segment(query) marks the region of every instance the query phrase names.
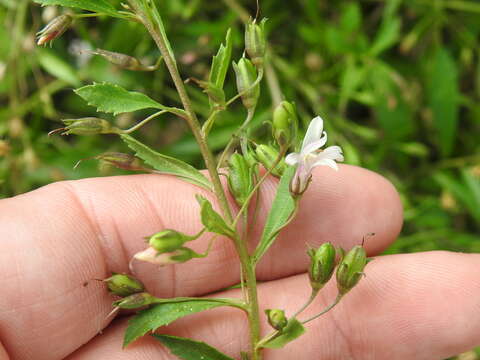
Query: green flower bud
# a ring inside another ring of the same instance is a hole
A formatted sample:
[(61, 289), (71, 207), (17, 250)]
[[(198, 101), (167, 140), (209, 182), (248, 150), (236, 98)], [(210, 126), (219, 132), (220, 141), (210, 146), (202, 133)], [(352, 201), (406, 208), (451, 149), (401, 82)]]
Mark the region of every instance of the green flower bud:
[(57, 133), (61, 133), (61, 135), (68, 135), (72, 134), (77, 135), (86, 135), (107, 134), (118, 133), (118, 129), (112, 127), (108, 121), (99, 118), (87, 117), (89, 118), (72, 119), (68, 119), (62, 120), (67, 127), (57, 129), (50, 132), (49, 135), (52, 135)]
[(275, 309), (266, 309), (265, 312), (267, 316), (268, 320), (268, 322), (272, 327), (273, 328), (280, 331), (287, 325), (288, 321), (283, 310)]
[(198, 258), (205, 257), (205, 255), (199, 254), (188, 248), (183, 247), (174, 251), (160, 254), (154, 248), (150, 247), (149, 248), (134, 255), (134, 258), (140, 261), (148, 262), (156, 265), (163, 266), (173, 264), (182, 263), (190, 260), (194, 258)]
[[(278, 158), (280, 152), (271, 146), (262, 144), (256, 147), (256, 156), (259, 162), (267, 169), (271, 169)], [(278, 164), (271, 172), (272, 176), (281, 177), (286, 167), (284, 160), (282, 159)]]
[(149, 245), (154, 249), (160, 254), (171, 252), (181, 248), (185, 243), (196, 238), (194, 237), (188, 236), (175, 230), (167, 229), (154, 234), (150, 237), (148, 241)]
[(251, 109), (255, 107), (257, 103), (258, 99), (260, 95), (260, 87), (258, 83), (252, 88), (252, 86), (257, 79), (257, 72), (254, 66), (251, 61), (245, 58), (241, 58), (237, 65), (234, 61), (233, 66), (236, 76), (237, 87), (239, 94), (242, 94), (241, 98), (244, 105), (247, 109)]
[(120, 274), (114, 273), (112, 276), (102, 281), (106, 283), (109, 290), (112, 294), (124, 297), (138, 293), (144, 292), (145, 290), (144, 284), (132, 276), (124, 274)]
[(37, 43), (39, 46), (47, 44), (49, 42), (51, 42), (62, 35), (71, 25), (73, 21), (72, 16), (65, 14), (55, 18), (51, 21), (41, 30), (36, 34), (38, 36)]
[(263, 66), (264, 58), (266, 47), (265, 22), (266, 24), (267, 19), (263, 19), (258, 25), (255, 20), (251, 21), (246, 25), (245, 38), (245, 47), (246, 51), (251, 59), (253, 64), (258, 67)]
[(113, 303), (113, 306), (123, 309), (134, 309), (143, 307), (154, 303), (157, 299), (153, 296), (145, 292), (140, 292), (142, 293), (137, 293), (124, 298)]
[(273, 132), (273, 136), (277, 142), (281, 146), (288, 146), (292, 141), (296, 135), (296, 129), (298, 121), (297, 119), (295, 106), (293, 104), (286, 101), (282, 101), (274, 110), (272, 126)]
[(254, 176), (255, 168), (249, 165), (246, 159), (242, 155), (235, 153), (229, 158), (229, 170), (228, 181), (227, 181), (230, 193), (233, 195), (238, 205), (243, 205), (247, 199), (248, 196), (253, 189), (254, 185)]
[(313, 289), (317, 291), (321, 289), (331, 278), (333, 274), (335, 268), (336, 262), (335, 264), (336, 252), (334, 247), (330, 242), (322, 244), (318, 249), (309, 249), (307, 253), (311, 259), (309, 267), (309, 276), (311, 285)]
[(340, 295), (344, 295), (354, 287), (360, 280), (363, 274), (363, 271), (367, 263), (367, 258), (365, 250), (362, 246), (357, 245), (350, 250), (341, 260), (336, 273), (337, 284)]

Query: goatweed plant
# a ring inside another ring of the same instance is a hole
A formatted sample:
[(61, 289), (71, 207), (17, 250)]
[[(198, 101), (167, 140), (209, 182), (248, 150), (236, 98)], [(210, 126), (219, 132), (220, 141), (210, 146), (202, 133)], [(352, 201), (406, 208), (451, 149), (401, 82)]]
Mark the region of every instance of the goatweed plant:
[[(180, 108), (163, 105), (144, 94), (128, 91), (114, 84), (105, 83), (88, 85), (74, 91), (100, 112), (117, 114), (152, 108), (152, 114), (130, 129), (121, 129), (102, 118), (63, 119), (65, 126), (51, 132), (69, 135), (117, 134), (136, 154), (108, 153), (97, 155), (97, 159), (127, 170), (166, 174), (177, 177), (209, 192), (215, 197), (218, 211), (205, 196), (197, 195), (199, 214), (203, 227), (195, 234), (185, 234), (174, 229), (164, 229), (148, 237), (146, 249), (135, 255), (131, 262), (132, 274), (136, 261), (143, 261), (162, 266), (186, 262), (192, 259), (208, 257), (213, 241), (230, 241), (234, 244), (241, 266), (239, 270), (243, 298), (183, 298), (163, 299), (152, 296), (140, 281), (128, 274), (115, 274), (104, 280), (109, 291), (118, 298), (113, 302), (114, 312), (120, 309), (139, 309), (138, 313), (131, 319), (125, 334), (123, 346), (127, 346), (140, 337), (184, 316), (222, 306), (229, 306), (245, 313), (250, 328), (250, 348), (239, 354), (240, 359), (261, 360), (264, 348), (281, 348), (304, 333), (306, 324), (332, 309), (360, 280), (367, 262), (366, 253), (362, 246), (356, 246), (346, 253), (326, 242), (318, 248), (310, 248), (307, 253), (310, 258), (309, 275), (312, 292), (305, 304), (293, 314), (287, 314), (281, 309), (271, 309), (261, 312), (258, 303), (256, 267), (282, 230), (295, 218), (302, 197), (308, 190), (314, 167), (323, 165), (338, 170), (336, 161), (343, 161), (341, 147), (333, 146), (322, 149), (327, 142), (327, 135), (323, 128), (323, 120), (318, 116), (312, 120), (302, 141), (297, 141), (298, 124), (295, 105), (287, 101), (281, 102), (272, 113), (272, 141), (268, 144), (258, 144), (248, 139), (249, 124), (254, 117), (263, 77), (267, 44), (265, 33), (265, 20), (251, 20), (245, 27), (245, 52), (242, 58), (233, 63), (238, 93), (229, 100), (223, 89), (227, 73), (230, 69), (232, 49), (230, 31), (213, 59), (208, 79), (194, 81), (210, 99), (210, 115), (205, 119), (199, 119), (193, 108), (162, 22), (162, 17), (153, 0), (127, 0), (120, 11), (106, 0), (34, 0), (43, 5), (59, 5), (87, 11), (83, 13), (69, 12), (56, 18), (38, 33), (38, 45), (45, 45), (59, 37), (80, 19), (99, 16), (110, 16), (122, 21), (133, 21), (142, 24), (159, 49), (162, 58), (155, 64), (148, 65), (131, 56), (101, 49), (92, 52), (128, 71), (155, 71), (164, 63), (170, 74), (181, 102)], [(144, 125), (168, 112), (187, 121), (200, 149), (208, 172), (208, 177), (190, 165), (179, 160), (156, 152), (130, 135)], [(237, 99), (241, 100), (246, 111), (245, 121), (239, 127), (222, 153), (215, 157), (206, 141), (218, 115), (223, 112)], [(262, 234), (254, 251), (248, 251), (249, 227), (255, 221), (257, 200), (263, 182), (271, 175), (280, 179), (276, 195), (264, 226)], [(231, 359), (206, 344), (189, 339), (164, 335), (154, 336), (181, 359)], [(333, 276), (335, 269), (338, 295), (331, 305), (318, 314), (306, 319), (300, 315), (314, 301), (318, 293)], [(210, 244), (204, 253), (196, 253), (188, 244), (202, 236), (211, 236)], [(264, 315), (272, 328), (268, 334), (261, 334), (260, 324)], [(220, 174), (227, 174), (227, 189), (220, 182)], [(227, 199), (227, 190), (236, 202), (233, 206)]]

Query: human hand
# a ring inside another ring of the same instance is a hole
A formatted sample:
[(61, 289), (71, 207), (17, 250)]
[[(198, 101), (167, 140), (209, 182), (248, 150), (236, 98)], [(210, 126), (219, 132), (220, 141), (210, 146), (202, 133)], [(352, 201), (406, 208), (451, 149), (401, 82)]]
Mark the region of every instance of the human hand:
[[(130, 257), (145, 247), (142, 238), (166, 227), (194, 234), (200, 227), (194, 196), (200, 189), (171, 177), (150, 175), (137, 175), (56, 183), (24, 195), (0, 201), (1, 246), (0, 257), (0, 360), (113, 359), (174, 359), (159, 343), (147, 337), (122, 350), (121, 346), (126, 320), (120, 317), (108, 325), (107, 315), (111, 310), (112, 299), (103, 286), (96, 283), (83, 287), (85, 280), (108, 277), (111, 272), (127, 272)], [(337, 307), (320, 319), (309, 324), (307, 333), (281, 351), (266, 350), (265, 359), (442, 359), (480, 344), (480, 255), (439, 252), (424, 253), (377, 257), (366, 269), (367, 276), (353, 289)], [(258, 267), (259, 289), (262, 308), (285, 308), (287, 316), (297, 310), (309, 295), (310, 287), (305, 273), (308, 263), (305, 243), (316, 246), (328, 240), (347, 249), (360, 242), (363, 235), (370, 232), (377, 233), (364, 244), (370, 256), (377, 255), (395, 239), (402, 224), (402, 211), (397, 193), (389, 183), (374, 173), (353, 166), (343, 166), (338, 173), (325, 168), (316, 170), (314, 181), (303, 199), (297, 219), (284, 231)], [(162, 297), (207, 295), (239, 282), (239, 268), (233, 245), (226, 240), (217, 241), (207, 259), (195, 259), (187, 263), (159, 268), (150, 264), (134, 263), (137, 274), (152, 294)], [(233, 356), (246, 347), (248, 329), (243, 314), (234, 309), (221, 308), (184, 318), (161, 330), (166, 333), (189, 337), (206, 342)], [(306, 318), (332, 302), (335, 296), (335, 285), (330, 283), (310, 308), (302, 314)], [(275, 191), (275, 179), (264, 183), (260, 221), (264, 217)], [(205, 250), (207, 238), (202, 238), (192, 243), (194, 250)], [(227, 296), (240, 296), (237, 290), (229, 290)], [(265, 323), (262, 332), (270, 332)]]

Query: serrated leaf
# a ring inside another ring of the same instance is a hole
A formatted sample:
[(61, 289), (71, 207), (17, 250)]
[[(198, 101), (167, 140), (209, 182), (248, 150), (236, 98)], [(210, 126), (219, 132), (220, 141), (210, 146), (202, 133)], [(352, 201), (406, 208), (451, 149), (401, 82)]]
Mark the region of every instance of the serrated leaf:
[(229, 29), (226, 36), (225, 45), (221, 44), (217, 54), (213, 57), (211, 69), (209, 77), (209, 82), (214, 84), (221, 89), (223, 89), (224, 83), (231, 59), (232, 48), (231, 29)]
[(281, 230), (289, 220), (295, 209), (295, 202), (290, 192), (290, 183), (296, 171), (295, 167), (290, 166), (286, 168), (278, 186), (277, 191), (266, 221), (262, 236), (253, 256), (254, 263), (258, 262), (268, 249), (274, 242)]
[(279, 349), (296, 339), (305, 333), (305, 329), (303, 325), (296, 319), (294, 318), (289, 320), (287, 326), (276, 336), (266, 343), (261, 346), (264, 348)]
[(160, 173), (172, 175), (176, 176), (184, 180), (211, 191), (211, 183), (202, 173), (192, 166), (178, 159), (161, 154), (157, 152), (130, 136), (122, 133), (121, 138), (136, 154), (136, 156), (143, 160)]
[(233, 238), (235, 233), (234, 230), (229, 227), (224, 220), (221, 215), (216, 212), (213, 208), (212, 204), (205, 198), (197, 194), (197, 200), (201, 207), (201, 218), (202, 224), (206, 227), (208, 231), (218, 234)]
[(150, 98), (146, 95), (138, 92), (130, 92), (117, 85), (108, 83), (102, 83), (85, 86), (75, 90), (75, 93), (84, 99), (90, 105), (96, 107), (98, 111), (116, 114), (135, 111), (143, 109), (152, 108), (164, 110), (169, 110), (170, 108), (166, 107)]
[(221, 352), (220, 352), (208, 344), (190, 339), (167, 335), (154, 335), (154, 337), (170, 350), (172, 354), (173, 354), (184, 360), (234, 360)]
[(125, 347), (140, 337), (149, 332), (157, 330), (159, 327), (167, 325), (176, 320), (185, 316), (207, 310), (222, 306), (228, 306), (229, 304), (218, 301), (194, 299), (196, 300), (191, 300), (172, 302), (163, 303), (155, 305), (147, 309), (141, 311), (130, 320), (129, 320), (127, 329), (125, 333), (123, 346)]
[(82, 9), (94, 12), (103, 13), (111, 16), (118, 17), (123, 17), (118, 12), (113, 5), (106, 0), (34, 0), (34, 2), (38, 3), (44, 6), (57, 5)]

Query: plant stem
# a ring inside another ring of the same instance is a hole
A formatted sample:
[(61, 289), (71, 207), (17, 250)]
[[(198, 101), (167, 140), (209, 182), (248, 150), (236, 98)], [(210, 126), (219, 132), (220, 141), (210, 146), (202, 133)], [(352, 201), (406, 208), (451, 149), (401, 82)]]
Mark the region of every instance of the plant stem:
[(166, 40), (162, 35), (160, 29), (160, 24), (153, 24), (151, 14), (147, 14), (145, 7), (140, 5), (137, 0), (130, 0), (131, 5), (152, 37), (160, 51), (164, 59), (182, 103), (187, 115), (186, 119), (200, 148), (203, 157), (208, 171), (223, 214), (228, 222), (232, 221), (231, 211), (222, 185), (218, 174), (216, 170), (216, 164), (212, 153), (210, 150), (202, 133), (200, 124), (195, 113), (183, 82), (178, 70), (175, 59), (171, 55), (167, 47)]
[(329, 311), (333, 308), (339, 303), (343, 296), (344, 295), (338, 294), (334, 302), (328, 306), (321, 312), (318, 314), (311, 317), (306, 320), (302, 321), (302, 324), (305, 324), (309, 322), (314, 320), (323, 315)]
[(318, 294), (320, 289), (312, 289), (312, 292), (309, 298), (305, 304), (297, 311), (296, 312), (292, 317), (296, 318), (299, 314), (303, 312), (314, 300)]
[(164, 110), (160, 111), (151, 115), (143, 120), (137, 124), (126, 130), (123, 130), (122, 133), (127, 134), (129, 134), (135, 131), (150, 121), (159, 116), (163, 114), (168, 112), (167, 110)]
[[(174, 59), (167, 47), (167, 40), (162, 34), (160, 21), (161, 21), (154, 2), (150, 3), (153, 8), (148, 8), (143, 0), (128, 0), (131, 6), (152, 37), (159, 49), (164, 59), (187, 115), (186, 119), (198, 143), (213, 185), (215, 194), (220, 204), (221, 209), (226, 221), (231, 224), (233, 219), (224, 189), (221, 183), (217, 170), (215, 160), (211, 151), (202, 132), (201, 127), (188, 95)], [(251, 261), (246, 242), (245, 242), (237, 236), (233, 240), (244, 271), (248, 297), (248, 319), (250, 328), (251, 338), (252, 360), (261, 360), (261, 356), (256, 348), (256, 345), (260, 337), (260, 330), (259, 311), (257, 295), (255, 268)], [(152, 11), (157, 13), (152, 15)], [(153, 17), (156, 22), (152, 21)]]

